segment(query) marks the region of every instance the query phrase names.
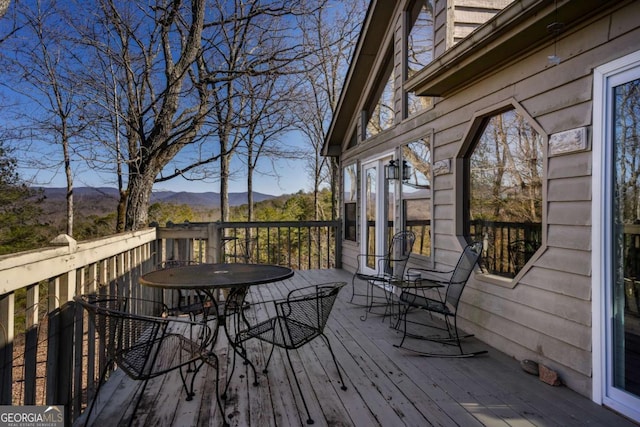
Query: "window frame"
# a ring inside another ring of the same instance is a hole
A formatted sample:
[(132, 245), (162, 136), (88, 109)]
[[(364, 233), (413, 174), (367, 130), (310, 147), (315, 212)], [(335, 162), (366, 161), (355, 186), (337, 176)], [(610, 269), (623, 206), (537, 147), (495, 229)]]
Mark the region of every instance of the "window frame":
[[(395, 66), (394, 61), (394, 52), (393, 45), (391, 42), (388, 48), (387, 48), (373, 86), (365, 104), (362, 121), (362, 141), (368, 140), (391, 128), (395, 125), (396, 109), (395, 101), (396, 97), (396, 79), (394, 75)], [(373, 113), (381, 102), (380, 101), (389, 83), (391, 84), (391, 112), (392, 120), (391, 124), (387, 127), (374, 134), (369, 134), (369, 124), (373, 117)]]
[[(422, 64), (422, 68), (433, 62), (435, 47), (435, 0), (414, 0), (409, 3), (404, 11), (404, 28), (402, 46), (403, 46), (402, 65), (402, 79), (403, 83), (409, 80), (411, 71), (409, 57), (410, 48), (409, 44), (412, 32), (419, 17), (424, 3), (429, 3), (431, 7), (432, 22), (431, 33), (431, 58), (426, 64)], [(412, 93), (403, 90), (403, 118), (407, 118), (425, 111), (433, 106), (433, 97), (418, 97), (428, 99), (427, 103), (423, 107), (414, 111), (410, 111)], [(419, 6), (415, 19), (413, 19), (413, 14)], [(414, 74), (420, 70), (413, 70)]]
[(422, 200), (428, 203), (429, 223), (428, 231), (429, 235), (428, 254), (421, 254), (414, 251), (414, 255), (422, 256), (429, 259), (433, 256), (433, 228), (434, 224), (433, 213), (434, 206), (433, 201), (433, 182), (434, 178), (433, 171), (433, 130), (423, 137), (400, 145), (400, 164), (403, 165), (406, 160), (412, 168), (416, 167), (405, 157), (403, 148), (410, 144), (417, 143), (422, 139), (429, 152), (429, 158), (428, 162), (429, 168), (429, 184), (428, 197), (412, 194), (406, 194), (405, 187), (408, 184), (403, 181), (400, 186), (399, 197), (402, 214), (402, 228), (407, 231), (407, 201), (417, 201)]
[[(356, 243), (358, 239), (358, 200), (359, 196), (358, 187), (358, 165), (356, 161), (343, 166), (342, 171), (342, 193), (343, 215), (343, 240)], [(350, 201), (347, 201), (346, 193), (347, 181), (347, 169), (353, 169), (355, 173), (353, 175), (353, 181), (354, 181), (350, 187), (353, 191), (352, 195), (350, 191)], [(353, 237), (349, 233), (350, 227), (347, 221), (347, 206), (352, 209), (354, 214), (353, 223), (351, 226), (353, 229)]]
[(548, 201), (547, 188), (548, 136), (540, 124), (512, 97), (503, 102), (476, 112), (470, 121), (456, 158), (456, 188), (461, 189), (456, 194), (457, 217), (455, 226), (456, 234), (465, 242), (470, 242), (470, 217), (469, 213), (470, 205), (470, 161), (475, 147), (490, 118), (513, 109), (520, 115), (524, 117), (530, 127), (537, 132), (541, 139), (542, 151), (541, 193), (542, 199), (541, 226), (539, 246), (528, 260), (513, 278), (487, 272), (483, 267), (483, 276), (489, 278), (497, 284), (514, 288), (521, 278), (531, 267), (544, 251), (546, 247), (547, 213), (547, 205)]

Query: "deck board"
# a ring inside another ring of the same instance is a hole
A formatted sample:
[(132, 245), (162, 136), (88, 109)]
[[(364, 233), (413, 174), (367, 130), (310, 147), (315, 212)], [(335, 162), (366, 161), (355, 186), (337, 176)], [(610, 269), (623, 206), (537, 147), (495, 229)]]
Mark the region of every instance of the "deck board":
[[(631, 426), (636, 425), (564, 387), (552, 387), (525, 373), (515, 360), (471, 338), (469, 348), (490, 350), (488, 354), (468, 359), (425, 358), (395, 347), (402, 337), (376, 314), (370, 314), (366, 321), (360, 321), (364, 308), (348, 303), (351, 293), (351, 275), (343, 270), (298, 271), (293, 277), (282, 282), (253, 287), (248, 298), (252, 303), (280, 298), (291, 290), (308, 285), (342, 280), (349, 282), (340, 295), (329, 320), (326, 332), (344, 377), (347, 390), (343, 391), (330, 353), (320, 338), (290, 355), (316, 426), (510, 426), (514, 427), (600, 425)], [(247, 342), (247, 350), (258, 371), (259, 385), (254, 387), (250, 369), (238, 357), (224, 408), (224, 416), (231, 426), (298, 426), (306, 424), (306, 415), (284, 351), (276, 348), (267, 374), (262, 373), (271, 346), (256, 340)], [(187, 402), (177, 372), (150, 381), (133, 423), (137, 426), (219, 426), (223, 421), (215, 400), (215, 369), (205, 365), (196, 379), (194, 400)], [(139, 383), (130, 380), (117, 371), (102, 388), (97, 406), (91, 418), (91, 425), (126, 425)], [(231, 359), (224, 334), (221, 329), (216, 349), (220, 357), (220, 391), (231, 372)], [(259, 305), (246, 312), (251, 321), (274, 313), (272, 305)], [(433, 349), (437, 344), (415, 341), (415, 346)], [(76, 425), (83, 425), (81, 417)]]

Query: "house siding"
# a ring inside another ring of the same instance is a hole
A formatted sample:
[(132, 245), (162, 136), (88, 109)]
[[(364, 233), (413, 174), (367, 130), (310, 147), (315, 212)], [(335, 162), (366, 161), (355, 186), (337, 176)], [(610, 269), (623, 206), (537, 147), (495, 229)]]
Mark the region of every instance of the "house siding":
[[(511, 102), (520, 106), (547, 138), (558, 132), (579, 128), (587, 129), (587, 139), (591, 142), (593, 69), (639, 49), (640, 29), (637, 19), (640, 14), (640, 2), (622, 2), (601, 15), (592, 17), (546, 43), (526, 52), (515, 52), (512, 61), (478, 80), (470, 81), (456, 91), (436, 100), (433, 108), (408, 119), (398, 120), (395, 127), (365, 142), (359, 148), (343, 152), (342, 161), (351, 161), (395, 148), (412, 140), (418, 135), (432, 135), (432, 161), (451, 159), (451, 173), (435, 177), (433, 183), (433, 256), (430, 260), (415, 258), (412, 265), (429, 263), (441, 267), (454, 265), (460, 253), (462, 229), (460, 161), (474, 118)], [(592, 154), (589, 146), (583, 151), (545, 157), (544, 245), (515, 280), (477, 274), (470, 282), (462, 299), (459, 325), (486, 343), (518, 359), (533, 359), (559, 372), (566, 385), (584, 395), (592, 396), (592, 325), (591, 228)], [(436, 58), (448, 49), (456, 39), (484, 22), (511, 1), (493, 2), (459, 1), (436, 1), (434, 50)], [(354, 270), (359, 246), (350, 242), (343, 246), (344, 268)], [(402, 19), (396, 15), (394, 30), (396, 47), (402, 46), (398, 39), (404, 32)], [(549, 64), (547, 57), (555, 53), (563, 60), (556, 66)]]

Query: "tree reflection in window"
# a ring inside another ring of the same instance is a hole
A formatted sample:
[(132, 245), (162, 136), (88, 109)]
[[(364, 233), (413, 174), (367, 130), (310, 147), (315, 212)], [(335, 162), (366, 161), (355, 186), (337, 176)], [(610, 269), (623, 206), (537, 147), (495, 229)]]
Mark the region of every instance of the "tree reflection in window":
[(391, 127), (394, 123), (395, 116), (394, 107), (394, 79), (392, 54), (393, 50), (387, 55), (386, 64), (383, 68), (377, 88), (370, 102), (368, 103), (366, 132), (365, 137), (370, 138)]
[(431, 172), (431, 150), (428, 137), (402, 146), (402, 159), (410, 169), (409, 179), (402, 182), (402, 198), (403, 216), (406, 230), (413, 231), (416, 235), (416, 239), (413, 252), (426, 256), (431, 256), (431, 210), (432, 192), (431, 183), (432, 179)]
[[(415, 0), (406, 11), (408, 31), (406, 37), (406, 67), (407, 73), (406, 78), (410, 78), (432, 61), (433, 55), (434, 26), (433, 24), (433, 0)], [(407, 93), (407, 113), (409, 116), (423, 110), (432, 105), (432, 97), (419, 97), (411, 93)]]
[(484, 264), (490, 273), (513, 277), (536, 251), (541, 243), (543, 150), (543, 139), (526, 120), (523, 116), (514, 109), (486, 118), (468, 162), (468, 211), (467, 232), (471, 239), (485, 242)]

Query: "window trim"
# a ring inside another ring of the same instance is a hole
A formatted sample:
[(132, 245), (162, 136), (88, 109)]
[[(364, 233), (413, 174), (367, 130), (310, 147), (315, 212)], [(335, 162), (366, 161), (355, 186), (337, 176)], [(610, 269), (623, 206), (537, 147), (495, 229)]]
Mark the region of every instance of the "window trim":
[(606, 281), (611, 267), (605, 256), (611, 249), (603, 247), (608, 244), (606, 224), (611, 224), (607, 203), (607, 192), (610, 184), (610, 178), (606, 172), (612, 159), (611, 147), (606, 144), (610, 130), (608, 123), (609, 104), (608, 99), (610, 80), (633, 68), (640, 68), (640, 50), (595, 68), (593, 74), (593, 113), (592, 172), (593, 181), (592, 196), (592, 233), (591, 237), (592, 243), (591, 259), (592, 271), (592, 368), (592, 400), (598, 404), (603, 404), (631, 418), (637, 419), (640, 415), (638, 411), (626, 404), (625, 400), (611, 394), (608, 389), (607, 364), (608, 350), (606, 340), (606, 330), (609, 320), (606, 314), (608, 301)]
[[(359, 179), (359, 167), (357, 162), (351, 162), (342, 167), (342, 195), (341, 193), (343, 216), (343, 231), (342, 236), (345, 241), (354, 243), (358, 243), (358, 216), (359, 194), (359, 187), (358, 183)], [(355, 192), (355, 200), (348, 202), (345, 199), (345, 191), (346, 185), (345, 178), (346, 170), (352, 166), (355, 170), (354, 184)], [(346, 222), (347, 218), (346, 213), (346, 204), (353, 204), (355, 207), (355, 232), (354, 239), (347, 239), (347, 226)]]
[(467, 234), (469, 218), (468, 214), (469, 202), (465, 188), (468, 188), (469, 180), (469, 168), (471, 152), (471, 147), (475, 145), (478, 137), (478, 133), (482, 131), (488, 118), (513, 109), (526, 118), (529, 124), (543, 139), (543, 144), (542, 190), (541, 243), (538, 249), (514, 278), (508, 278), (484, 272), (476, 276), (484, 278), (485, 282), (509, 288), (515, 288), (522, 278), (546, 250), (547, 244), (547, 232), (548, 226), (547, 222), (548, 208), (547, 182), (548, 160), (548, 135), (541, 126), (515, 98), (511, 97), (481, 110), (476, 111), (470, 120), (455, 159), (455, 186), (456, 190), (454, 211), (456, 212), (455, 229), (456, 236), (463, 242), (467, 241)]
[[(367, 141), (394, 127), (397, 123), (396, 122), (397, 111), (395, 111), (396, 89), (396, 79), (391, 79), (395, 68), (393, 43), (391, 42), (388, 46), (378, 69), (376, 77), (367, 97), (361, 114), (361, 141)], [(383, 129), (375, 135), (368, 135), (367, 129), (373, 113), (390, 79), (392, 82), (392, 91), (393, 123), (387, 128)]]
[[(405, 196), (402, 183), (399, 185), (398, 198), (398, 204), (400, 208), (400, 220), (403, 229), (406, 229), (406, 210), (405, 200), (429, 200), (429, 206), (430, 224), (429, 228), (430, 232), (430, 241), (429, 256), (415, 253), (411, 255), (423, 258), (428, 262), (433, 262), (434, 256), (434, 226), (435, 222), (434, 217), (434, 184), (433, 165), (434, 161), (433, 150), (434, 146), (433, 142), (435, 133), (433, 129), (429, 130), (424, 132), (423, 139), (427, 139), (430, 156), (429, 162), (431, 167), (431, 172), (430, 181), (431, 185), (429, 198)], [(402, 153), (402, 147), (417, 141), (422, 138), (415, 138), (399, 145), (399, 148), (397, 157), (401, 162), (405, 159)]]

